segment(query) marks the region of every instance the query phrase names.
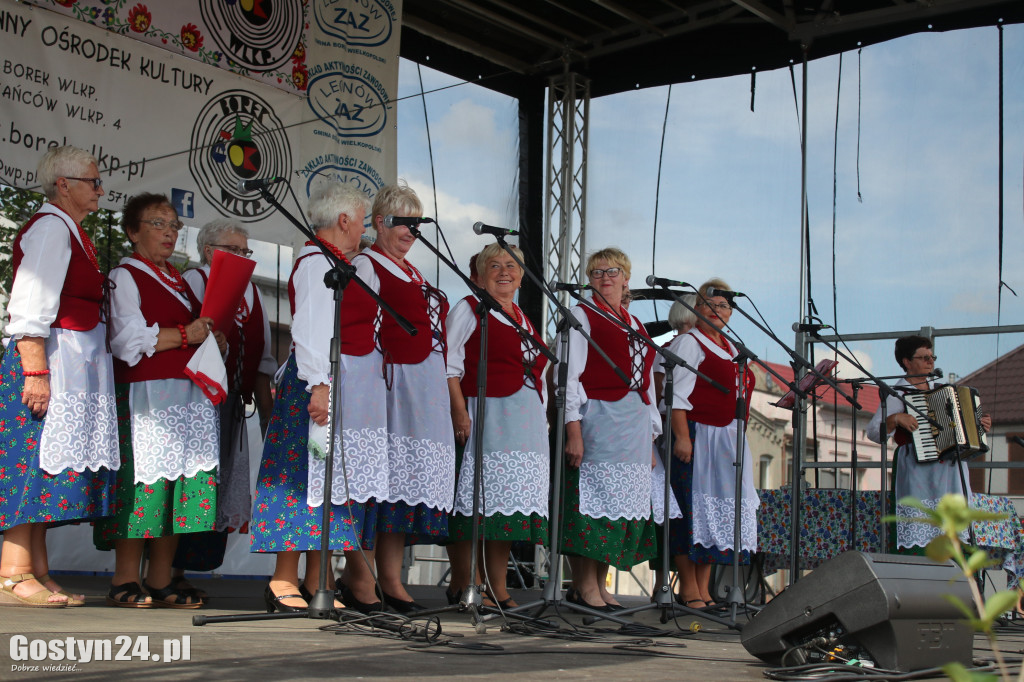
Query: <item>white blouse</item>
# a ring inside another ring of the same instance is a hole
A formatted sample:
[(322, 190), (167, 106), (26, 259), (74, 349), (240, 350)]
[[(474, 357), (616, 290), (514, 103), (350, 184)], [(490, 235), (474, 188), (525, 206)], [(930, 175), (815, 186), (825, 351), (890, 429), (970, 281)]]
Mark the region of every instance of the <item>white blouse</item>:
[(23, 253), (17, 276), (14, 280), (7, 308), (10, 319), (6, 327), (7, 334), (16, 340), (25, 336), (48, 338), (50, 334), (50, 325), (55, 321), (60, 305), (60, 297), (72, 254), (70, 240), (72, 234), (81, 245), (81, 240), (74, 222), (62, 209), (47, 202), (36, 212), (44, 214), (23, 234), (20, 242)]
[[(150, 357), (155, 354), (159, 330), (159, 324), (147, 325), (146, 321), (141, 309), (141, 296), (134, 279), (127, 269), (123, 267), (111, 270), (109, 277), (114, 286), (110, 296), (111, 300), (110, 342), (113, 355), (131, 366), (137, 365), (143, 355)], [(121, 260), (120, 265), (133, 268), (151, 277), (180, 300), (187, 310), (191, 305), (187, 296), (175, 291), (160, 279), (156, 273), (140, 261), (131, 257), (126, 257)]]

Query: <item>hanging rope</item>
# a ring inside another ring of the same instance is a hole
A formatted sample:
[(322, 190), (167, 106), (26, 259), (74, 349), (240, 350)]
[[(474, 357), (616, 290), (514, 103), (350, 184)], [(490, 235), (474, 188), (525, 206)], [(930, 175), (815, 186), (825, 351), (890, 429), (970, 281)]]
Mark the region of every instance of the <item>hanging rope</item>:
[[(652, 241), (652, 250), (651, 273), (656, 272), (655, 262), (657, 249), (657, 226), (660, 197), (661, 178), (663, 157), (672, 87), (669, 83), (667, 94), (659, 154), (657, 174)], [(653, 300), (653, 305), (656, 321), (660, 321), (657, 306), (657, 302)]]
[(838, 132), (840, 112), (840, 103), (843, 53), (840, 53), (838, 67), (834, 132), (833, 157), (832, 218), (832, 287), (833, 309), (833, 327), (838, 328), (836, 269), (837, 206), (837, 168), (838, 146)]
[(752, 67), (751, 77), (750, 94), (750, 111), (753, 113), (755, 110), (756, 77), (756, 67)]
[(857, 193), (858, 202), (863, 202), (860, 183), (860, 161), (861, 139), (861, 116), (862, 94), (861, 90), (862, 80), (861, 59), (863, 48), (858, 48), (858, 89), (857, 94), (858, 98), (857, 115), (857, 133), (856, 156), (856, 171)]
[[(810, 224), (809, 206), (805, 204), (804, 208), (806, 212), (807, 220), (806, 224), (802, 226), (807, 247), (806, 251), (808, 307), (807, 314), (811, 316), (817, 315), (817, 310), (813, 298), (811, 286), (811, 252), (809, 222)], [(796, 87), (795, 78), (795, 72), (792, 62), (789, 68), (797, 122), (798, 136), (802, 155), (804, 143), (801, 131), (801, 122), (799, 100)], [(804, 69), (806, 69), (806, 58), (804, 64)]]
[[(438, 216), (436, 181), (434, 161), (432, 152), (432, 148), (429, 121), (425, 96), (425, 91), (422, 76), (421, 65), (417, 63), (417, 71), (421, 92), (420, 96), (423, 106), (424, 119), (428, 146), (428, 152), (430, 164), (434, 205), (434, 216), (436, 220)], [(440, 259), (437, 259), (435, 265), (435, 283), (439, 282), (440, 274)], [(437, 235), (440, 231), (439, 227), (435, 232), (435, 248), (439, 247), (439, 244)]]

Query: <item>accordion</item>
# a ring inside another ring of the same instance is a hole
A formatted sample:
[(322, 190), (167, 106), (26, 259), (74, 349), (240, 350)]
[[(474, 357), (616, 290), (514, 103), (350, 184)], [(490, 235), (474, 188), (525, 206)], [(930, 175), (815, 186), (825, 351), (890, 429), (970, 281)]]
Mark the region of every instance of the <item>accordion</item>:
[(978, 392), (971, 387), (943, 386), (929, 391), (909, 392), (904, 396), (908, 403), (922, 412), (939, 424), (938, 429), (913, 410), (908, 412), (918, 421), (918, 429), (911, 433), (918, 462), (931, 462), (952, 458), (959, 455), (960, 459), (969, 459), (988, 451), (987, 437), (980, 421), (982, 415)]

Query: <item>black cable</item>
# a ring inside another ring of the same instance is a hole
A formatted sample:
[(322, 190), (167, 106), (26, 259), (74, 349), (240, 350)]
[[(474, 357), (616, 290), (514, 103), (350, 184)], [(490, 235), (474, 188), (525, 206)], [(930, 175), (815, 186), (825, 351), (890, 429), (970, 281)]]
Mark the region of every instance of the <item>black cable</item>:
[(856, 172), (857, 194), (858, 202), (863, 202), (860, 181), (860, 161), (861, 139), (861, 126), (862, 118), (861, 114), (862, 96), (861, 88), (862, 84), (862, 80), (861, 59), (863, 48), (860, 46), (857, 53), (858, 57), (858, 86), (857, 127), (856, 162)]
[[(657, 173), (652, 242), (652, 250), (651, 273), (656, 272), (657, 233), (663, 157), (672, 89), (672, 85), (669, 83), (667, 93), (659, 153)], [(656, 299), (653, 304), (656, 321), (660, 321), (658, 314)]]
[[(420, 87), (420, 95), (423, 106), (423, 111), (431, 173), (432, 186), (434, 203), (434, 219), (438, 218), (437, 194), (435, 168), (432, 147), (428, 114), (422, 76), (421, 65), (417, 62), (417, 71)], [(440, 277), (440, 260), (436, 260), (435, 282), (438, 282)], [(435, 235), (435, 248), (439, 245)]]

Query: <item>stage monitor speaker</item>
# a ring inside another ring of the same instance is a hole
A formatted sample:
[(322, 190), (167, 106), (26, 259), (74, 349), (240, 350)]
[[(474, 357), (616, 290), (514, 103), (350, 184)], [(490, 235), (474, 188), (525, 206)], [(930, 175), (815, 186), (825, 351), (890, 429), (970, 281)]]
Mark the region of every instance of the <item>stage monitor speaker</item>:
[(938, 564), (924, 557), (864, 553), (850, 551), (828, 561), (786, 589), (771, 601), (742, 628), (742, 644), (749, 653), (772, 664), (791, 665), (828, 660), (828, 653), (842, 647), (842, 657), (870, 660), (878, 667), (903, 671), (919, 670), (958, 661), (969, 667), (972, 659), (973, 635), (961, 612), (941, 595), (952, 593), (968, 605), (972, 601), (969, 586), (961, 571), (952, 563)]

